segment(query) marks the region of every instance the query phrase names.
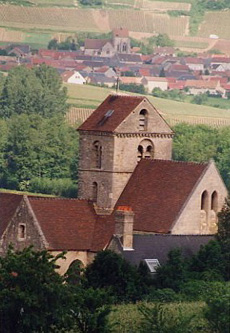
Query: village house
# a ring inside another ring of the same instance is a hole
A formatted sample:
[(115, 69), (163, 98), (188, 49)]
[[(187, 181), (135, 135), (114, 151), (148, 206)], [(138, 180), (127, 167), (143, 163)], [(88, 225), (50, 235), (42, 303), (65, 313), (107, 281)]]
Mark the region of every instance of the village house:
[(178, 246), (182, 248), (185, 255), (191, 255), (197, 251), (200, 245), (208, 242), (217, 230), (217, 214), (222, 208), (227, 192), (226, 188), (213, 161), (205, 163), (180, 162), (171, 160), (172, 150), (173, 131), (155, 108), (145, 96), (109, 95), (78, 129), (80, 138), (79, 165), (79, 186), (78, 199), (51, 198), (4, 193), (0, 193), (0, 251), (3, 256), (11, 242), (18, 250), (33, 243), (35, 249), (48, 249), (53, 255), (66, 250), (66, 260), (59, 261), (61, 268), (59, 272), (63, 274), (74, 260), (81, 260), (84, 266), (91, 262), (98, 251), (108, 248), (116, 251), (133, 263), (138, 265), (143, 260), (150, 269), (157, 260), (160, 264), (165, 262), (168, 250)]
[(86, 83), (86, 80), (79, 72), (75, 71), (64, 71), (61, 75), (63, 82), (75, 84), (81, 84), (81, 85)]
[(168, 82), (166, 78), (162, 77), (153, 77), (145, 76), (141, 81), (144, 86), (149, 93), (152, 93), (152, 90), (155, 88), (159, 88), (163, 91), (166, 91), (168, 88)]

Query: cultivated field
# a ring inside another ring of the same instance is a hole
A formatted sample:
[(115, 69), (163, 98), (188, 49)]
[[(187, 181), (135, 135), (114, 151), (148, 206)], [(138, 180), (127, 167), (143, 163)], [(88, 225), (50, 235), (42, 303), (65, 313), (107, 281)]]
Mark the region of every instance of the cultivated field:
[(188, 24), (188, 17), (171, 17), (166, 14), (156, 14), (143, 11), (125, 10), (108, 10), (109, 18), (109, 24), (112, 29), (119, 26), (125, 27), (129, 30), (138, 32), (161, 33), (166, 33), (172, 36), (174, 35), (181, 36), (185, 35)]
[[(171, 125), (181, 122), (184, 122), (196, 124), (200, 123), (212, 126), (230, 126), (230, 111), (207, 106), (203, 106), (157, 98), (149, 95), (148, 98), (151, 102)], [(77, 108), (81, 108), (81, 112), (76, 109), (72, 109), (72, 113), (68, 115), (70, 123), (73, 123), (79, 119), (84, 119), (90, 114), (90, 110), (85, 109), (94, 109), (111, 93), (115, 93), (114, 90), (87, 85), (82, 86), (71, 84), (65, 84), (68, 90), (69, 98), (69, 102)]]
[(166, 14), (157, 14), (144, 11), (125, 9), (127, 10), (98, 10), (86, 9), (58, 8), (26, 7), (22, 7), (6, 5), (0, 5), (0, 18), (1, 26), (18, 28), (21, 29), (32, 29), (32, 28), (49, 30), (64, 31), (77, 31), (106, 32), (116, 27), (120, 26), (128, 28), (131, 31), (155, 33), (167, 33), (171, 35), (176, 35), (180, 36), (185, 34), (188, 24), (188, 17), (171, 17)]
[(209, 37), (211, 33), (217, 35), (221, 38), (228, 39), (230, 39), (230, 10), (226, 10), (226, 11), (213, 12), (209, 12), (205, 13), (205, 16), (203, 21), (199, 29), (198, 35), (204, 37)]
[(24, 38), (24, 33), (20, 31), (11, 30), (3, 28), (0, 28), (0, 41), (3, 42), (23, 42)]
[(100, 31), (93, 18), (93, 10), (89, 10), (66, 8), (51, 8), (29, 7), (23, 7), (4, 5), (0, 5), (0, 21), (2, 26), (24, 28), (24, 29), (31, 28), (47, 29), (63, 31)]
[(187, 3), (171, 2), (153, 1), (147, 0), (143, 0), (142, 8), (141, 9), (156, 11), (161, 11), (165, 12), (169, 10), (175, 10), (190, 11), (191, 7), (191, 4)]

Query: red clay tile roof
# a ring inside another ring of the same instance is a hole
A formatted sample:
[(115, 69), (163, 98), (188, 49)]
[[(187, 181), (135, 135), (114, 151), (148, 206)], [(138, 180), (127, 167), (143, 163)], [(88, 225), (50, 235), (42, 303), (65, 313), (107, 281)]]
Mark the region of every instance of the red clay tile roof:
[(111, 43), (111, 40), (109, 39), (85, 39), (85, 46), (84, 44), (85, 49), (101, 49), (105, 44), (109, 42)]
[(124, 28), (120, 27), (122, 28), (117, 28), (113, 29), (113, 36), (116, 37), (122, 37), (120, 38), (125, 37), (125, 38), (129, 37), (129, 33), (128, 29)]
[(94, 232), (94, 228), (96, 220), (96, 216), (92, 204), (85, 200), (54, 198), (40, 198), (29, 196), (28, 198), (34, 213), (39, 223), (43, 233), (49, 245), (49, 249), (56, 250), (89, 250), (91, 247), (92, 239)]
[(14, 215), (16, 210), (24, 196), (15, 194), (7, 193), (0, 193), (0, 235), (1, 237), (6, 228), (8, 224)]
[[(113, 132), (128, 115), (143, 101), (145, 97), (141, 96), (135, 96), (113, 95), (109, 95), (102, 103), (83, 124), (79, 128), (79, 130), (96, 131)], [(111, 110), (114, 112), (106, 119), (106, 113)]]
[(115, 209), (119, 206), (127, 205), (132, 207), (135, 214), (134, 219), (134, 230), (137, 231), (163, 233), (169, 233), (177, 216), (200, 177), (209, 164), (203, 164), (183, 162), (179, 162), (167, 160), (149, 160), (143, 159), (139, 163), (120, 197), (117, 202)]

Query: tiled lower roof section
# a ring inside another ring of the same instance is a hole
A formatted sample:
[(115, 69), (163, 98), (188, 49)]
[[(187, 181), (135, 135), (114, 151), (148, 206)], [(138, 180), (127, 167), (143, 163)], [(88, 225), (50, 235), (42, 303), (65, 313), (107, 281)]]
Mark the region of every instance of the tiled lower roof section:
[(1, 192), (0, 195), (0, 237), (1, 237), (7, 226), (10, 221), (14, 215), (18, 206), (23, 198), (23, 195), (19, 195), (15, 194)]
[(131, 206), (135, 214), (134, 219), (134, 230), (137, 231), (163, 233), (168, 233), (170, 232), (174, 222), (183, 206), (203, 173), (209, 164), (203, 164), (187, 162), (179, 162), (168, 160), (150, 160), (144, 159), (139, 162), (129, 181), (117, 202), (115, 209), (119, 206)]
[(44, 235), (49, 245), (49, 249), (56, 250), (90, 250), (95, 227), (96, 217), (92, 204), (85, 200), (56, 198), (35, 198), (31, 196), (28, 198), (31, 206)]

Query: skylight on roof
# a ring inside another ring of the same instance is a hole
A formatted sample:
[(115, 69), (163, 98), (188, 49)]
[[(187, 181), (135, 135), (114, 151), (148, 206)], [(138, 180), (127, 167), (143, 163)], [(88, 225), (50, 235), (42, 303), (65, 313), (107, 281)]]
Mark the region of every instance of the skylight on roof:
[(112, 114), (113, 114), (114, 110), (108, 110), (103, 117), (98, 123), (99, 126), (100, 124), (100, 126), (104, 124)]
[(159, 259), (145, 259), (145, 263), (146, 263), (151, 273), (156, 273), (157, 266), (158, 268), (160, 265), (159, 261), (157, 260)]
[(108, 110), (105, 115), (105, 117), (109, 117), (113, 114), (114, 110)]

